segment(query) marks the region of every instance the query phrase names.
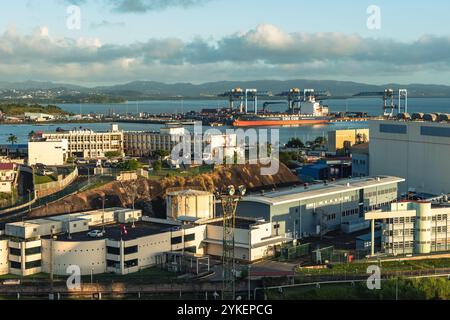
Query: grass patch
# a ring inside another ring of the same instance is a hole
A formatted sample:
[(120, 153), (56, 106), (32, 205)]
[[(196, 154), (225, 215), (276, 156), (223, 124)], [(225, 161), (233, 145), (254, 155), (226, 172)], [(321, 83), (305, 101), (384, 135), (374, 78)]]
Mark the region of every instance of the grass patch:
[(215, 167), (211, 166), (203, 165), (205, 166), (196, 167), (185, 170), (181, 169), (164, 169), (157, 171), (149, 171), (149, 179), (154, 180), (159, 180), (168, 177), (193, 177), (204, 174), (213, 172), (214, 168)]
[(35, 185), (37, 185), (49, 183), (58, 181), (58, 179), (55, 175), (43, 176), (39, 175), (35, 175), (34, 179)]
[(288, 288), (283, 289), (281, 293), (279, 290), (265, 290), (269, 300), (395, 300), (398, 295), (398, 300), (448, 300), (450, 297), (450, 281), (444, 278), (428, 278), (426, 279), (402, 279), (381, 281), (381, 290), (369, 290), (365, 282), (338, 284), (326, 284), (319, 287), (311, 286)]
[(379, 265), (384, 272), (409, 271), (426, 270), (444, 268), (450, 268), (450, 259), (431, 259), (427, 260), (396, 261), (381, 262), (380, 265), (377, 261), (362, 263), (338, 264), (334, 265), (330, 268), (317, 270), (311, 269), (297, 268), (296, 272), (299, 275), (338, 275), (343, 274), (365, 275), (368, 267), (372, 265)]

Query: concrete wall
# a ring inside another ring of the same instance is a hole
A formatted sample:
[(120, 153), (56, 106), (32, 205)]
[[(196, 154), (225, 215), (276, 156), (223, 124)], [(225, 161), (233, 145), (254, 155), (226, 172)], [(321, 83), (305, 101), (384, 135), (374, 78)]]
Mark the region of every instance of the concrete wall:
[[(430, 127), (439, 128), (436, 130), (445, 130), (450, 128), (449, 124), (442, 123), (420, 122), (378, 121), (370, 121), (371, 138), (370, 147), (370, 175), (376, 175), (383, 174), (387, 175), (392, 174), (399, 177), (405, 178), (406, 182), (401, 184), (400, 188), (402, 192), (406, 192), (410, 189), (414, 189), (418, 192), (432, 193), (437, 195), (450, 192), (450, 171), (448, 167), (450, 156), (450, 136), (427, 136), (421, 134), (421, 127)], [(407, 129), (406, 133), (392, 133), (380, 132), (380, 125), (386, 125), (406, 127)]]
[(9, 251), (8, 246), (8, 240), (0, 240), (0, 275), (4, 275), (9, 273), (9, 269), (8, 252)]
[(35, 185), (35, 191), (38, 198), (40, 198), (54, 194), (64, 189), (75, 181), (78, 177), (78, 168), (75, 168), (75, 170), (64, 178), (58, 181), (42, 184)]
[(54, 240), (52, 245), (52, 241), (48, 239), (42, 239), (42, 259), (43, 257), (42, 271), (46, 273), (50, 273), (50, 263), (52, 260), (51, 252), (53, 252), (53, 271), (55, 275), (67, 275), (67, 268), (71, 265), (75, 265), (79, 266), (83, 275), (90, 275), (92, 269), (94, 274), (101, 274), (106, 272), (106, 240), (103, 239), (95, 241), (74, 242), (70, 242)]

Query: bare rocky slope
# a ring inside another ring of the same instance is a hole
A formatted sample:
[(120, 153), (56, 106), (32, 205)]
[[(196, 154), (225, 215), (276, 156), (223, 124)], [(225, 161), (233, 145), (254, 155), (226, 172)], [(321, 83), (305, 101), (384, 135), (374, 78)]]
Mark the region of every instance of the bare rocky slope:
[(175, 177), (167, 178), (157, 181), (141, 178), (139, 180), (130, 182), (112, 182), (96, 189), (86, 191), (69, 197), (57, 202), (50, 204), (43, 208), (36, 209), (30, 214), (29, 218), (48, 216), (60, 214), (67, 212), (70, 208), (70, 212), (79, 212), (102, 208), (102, 197), (106, 197), (105, 204), (106, 207), (118, 206), (119, 207), (131, 207), (134, 197), (136, 207), (144, 210), (145, 214), (157, 217), (163, 217), (164, 213), (164, 203), (163, 198), (167, 189), (183, 187), (184, 188), (193, 188), (212, 192), (218, 188), (222, 188), (231, 184), (236, 185), (245, 185), (250, 190), (254, 190), (271, 189), (277, 186), (284, 186), (300, 184), (299, 179), (285, 165), (281, 164), (278, 174), (271, 176), (261, 176), (261, 167), (257, 165), (235, 166), (222, 167), (216, 168), (213, 172), (192, 177)]

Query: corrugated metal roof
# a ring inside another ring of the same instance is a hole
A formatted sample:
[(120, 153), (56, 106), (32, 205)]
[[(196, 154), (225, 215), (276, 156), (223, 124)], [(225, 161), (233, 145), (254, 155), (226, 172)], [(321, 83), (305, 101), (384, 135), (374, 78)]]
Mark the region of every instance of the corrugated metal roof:
[(320, 184), (308, 186), (307, 188), (303, 187), (298, 187), (293, 189), (276, 191), (262, 195), (257, 195), (245, 197), (243, 201), (252, 202), (256, 202), (271, 205), (277, 205), (284, 204), (331, 195), (339, 194), (345, 192), (354, 191), (366, 188), (386, 185), (394, 183), (400, 183), (406, 180), (402, 178), (383, 176), (384, 177), (367, 178), (359, 179), (359, 178), (343, 180), (327, 185)]

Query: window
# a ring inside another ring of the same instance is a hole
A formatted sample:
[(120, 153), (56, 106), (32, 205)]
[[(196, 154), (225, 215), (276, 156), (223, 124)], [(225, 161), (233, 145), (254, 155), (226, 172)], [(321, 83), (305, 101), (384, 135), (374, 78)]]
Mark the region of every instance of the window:
[(111, 247), (107, 247), (107, 253), (113, 255), (120, 255), (120, 248)]
[(21, 250), (19, 249), (13, 248), (9, 248), (9, 251), (10, 255), (19, 256), (21, 256)]
[(176, 238), (172, 238), (171, 243), (173, 245), (179, 244), (183, 242), (182, 237), (174, 237)]
[(28, 262), (27, 262), (25, 267), (27, 270), (30, 269), (37, 268), (41, 267), (41, 260), (36, 261)]
[(194, 234), (190, 234), (185, 236), (185, 242), (187, 242), (194, 241), (196, 237), (195, 236), (195, 232)]
[(134, 259), (134, 260), (125, 261), (125, 263), (124, 264), (126, 269), (138, 266), (138, 259)]
[(384, 124), (380, 124), (380, 132), (384, 133), (403, 134), (407, 134), (407, 126), (405, 125), (400, 125)]
[(16, 262), (12, 261), (10, 261), (10, 267), (14, 269), (21, 269), (21, 263)]
[(124, 249), (124, 253), (125, 255), (134, 254), (138, 252), (138, 246), (136, 245), (137, 246), (128, 247)]
[(442, 137), (450, 137), (450, 128), (446, 127), (438, 127), (422, 126), (421, 129), (421, 135), (425, 136)]
[(27, 256), (31, 255), (40, 254), (41, 252), (41, 247), (36, 247), (34, 248), (27, 249), (26, 248), (25, 253)]

